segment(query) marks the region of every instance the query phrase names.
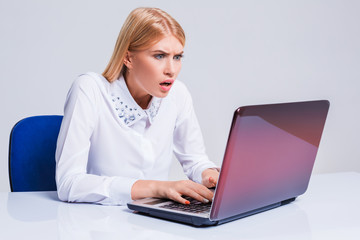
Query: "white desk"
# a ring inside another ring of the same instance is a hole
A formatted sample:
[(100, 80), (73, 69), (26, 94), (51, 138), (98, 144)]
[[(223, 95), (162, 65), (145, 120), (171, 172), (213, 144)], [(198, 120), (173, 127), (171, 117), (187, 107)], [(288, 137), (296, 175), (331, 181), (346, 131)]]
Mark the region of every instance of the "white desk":
[(60, 202), (55, 192), (0, 193), (0, 239), (75, 239), (168, 239), (204, 239), (208, 240), (215, 239), (272, 239), (276, 240), (283, 239), (289, 240), (300, 239), (360, 239), (360, 173), (338, 173), (332, 174), (313, 175), (308, 191), (294, 202), (288, 205), (219, 226), (203, 228), (198, 228), (131, 213), (126, 207), (112, 206), (103, 206), (91, 204), (77, 204)]

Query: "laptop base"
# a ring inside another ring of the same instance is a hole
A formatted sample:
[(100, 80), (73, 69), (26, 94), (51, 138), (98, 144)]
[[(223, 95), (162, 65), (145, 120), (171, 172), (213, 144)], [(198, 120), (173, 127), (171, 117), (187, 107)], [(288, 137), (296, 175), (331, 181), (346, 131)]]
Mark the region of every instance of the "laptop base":
[(136, 211), (136, 213), (143, 215), (155, 217), (163, 219), (170, 220), (169, 219), (176, 222), (183, 223), (191, 225), (198, 227), (203, 226), (210, 226), (217, 225), (219, 221), (212, 221), (208, 218), (204, 218), (200, 217), (177, 213), (171, 212), (171, 215), (170, 213), (162, 210), (146, 208), (136, 205), (132, 204), (128, 204), (128, 208), (132, 210)]
[(133, 204), (129, 203), (128, 208), (135, 211), (140, 214), (159, 218), (169, 220), (169, 219), (176, 222), (188, 224), (197, 227), (202, 227), (219, 225), (225, 223), (230, 222), (235, 220), (253, 215), (259, 213), (270, 210), (274, 208), (288, 204), (294, 201), (296, 199), (295, 197), (283, 201), (278, 203), (273, 204), (253, 210), (218, 221), (212, 221), (208, 218), (204, 218), (200, 217), (177, 213), (172, 212), (170, 215), (168, 212), (162, 210), (146, 208)]

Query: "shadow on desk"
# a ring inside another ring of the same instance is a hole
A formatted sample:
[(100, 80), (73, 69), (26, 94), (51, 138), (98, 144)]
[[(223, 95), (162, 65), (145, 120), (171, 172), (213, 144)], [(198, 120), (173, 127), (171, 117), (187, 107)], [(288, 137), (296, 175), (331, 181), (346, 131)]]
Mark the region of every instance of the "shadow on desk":
[(302, 236), (298, 239), (311, 239), (310, 227), (306, 213), (295, 205), (291, 205), (291, 210), (287, 209), (286, 206), (240, 219), (221, 225), (212, 227), (200, 228), (184, 225), (185, 227), (180, 229), (177, 223), (171, 223), (165, 220), (159, 219), (155, 221), (150, 221), (145, 225), (140, 223), (147, 220), (140, 221), (139, 218), (147, 219), (152, 217), (140, 215), (135, 215), (129, 216), (128, 220), (132, 225), (136, 226), (140, 229), (150, 231), (155, 231), (174, 234), (184, 237), (197, 236), (196, 239), (278, 239), (294, 239), (294, 236)]

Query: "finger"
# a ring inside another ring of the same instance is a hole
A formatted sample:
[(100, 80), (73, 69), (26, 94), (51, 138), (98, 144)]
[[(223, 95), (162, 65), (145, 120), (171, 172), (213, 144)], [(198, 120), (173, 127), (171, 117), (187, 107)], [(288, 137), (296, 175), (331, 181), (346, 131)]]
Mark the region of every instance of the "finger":
[(185, 195), (202, 202), (206, 203), (212, 200), (213, 196), (213, 192), (208, 189), (208, 188), (201, 184), (196, 183), (190, 180), (186, 180), (188, 181), (183, 181), (179, 182), (176, 188), (176, 192), (173, 192), (169, 197), (174, 200), (181, 203), (186, 204), (186, 199), (182, 198), (181, 195)]
[(171, 196), (171, 200), (187, 205), (190, 204), (190, 201), (184, 198), (180, 195), (176, 195), (172, 197)]
[(213, 177), (209, 177), (204, 180), (206, 181), (203, 181), (203, 185), (207, 187), (207, 188), (211, 188), (216, 186), (217, 182)]
[(202, 184), (206, 187), (208, 188), (211, 187), (212, 184), (210, 178), (212, 177), (206, 177), (205, 179), (204, 177)]
[(213, 197), (213, 192), (209, 190), (206, 186), (200, 184), (194, 183), (194, 185), (192, 189), (191, 189), (192, 191), (188, 193), (188, 197), (189, 196), (199, 201), (206, 203), (209, 201), (211, 201)]
[(216, 181), (213, 177), (209, 177), (209, 182), (212, 187), (215, 187), (217, 183), (217, 179)]
[(198, 193), (193, 191), (190, 191), (185, 195), (192, 198), (200, 202), (205, 203), (209, 203), (211, 199), (210, 200), (207, 198)]

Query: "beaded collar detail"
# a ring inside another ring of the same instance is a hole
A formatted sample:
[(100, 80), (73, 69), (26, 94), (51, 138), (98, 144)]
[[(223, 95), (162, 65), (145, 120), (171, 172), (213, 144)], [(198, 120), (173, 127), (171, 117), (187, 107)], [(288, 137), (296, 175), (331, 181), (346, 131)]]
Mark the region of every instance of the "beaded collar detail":
[(110, 91), (111, 99), (117, 115), (127, 126), (131, 126), (144, 117), (148, 117), (150, 124), (152, 124), (159, 110), (161, 103), (161, 99), (153, 96), (149, 105), (147, 109), (142, 109), (136, 102), (131, 95), (127, 87), (125, 80), (122, 77), (115, 81)]

